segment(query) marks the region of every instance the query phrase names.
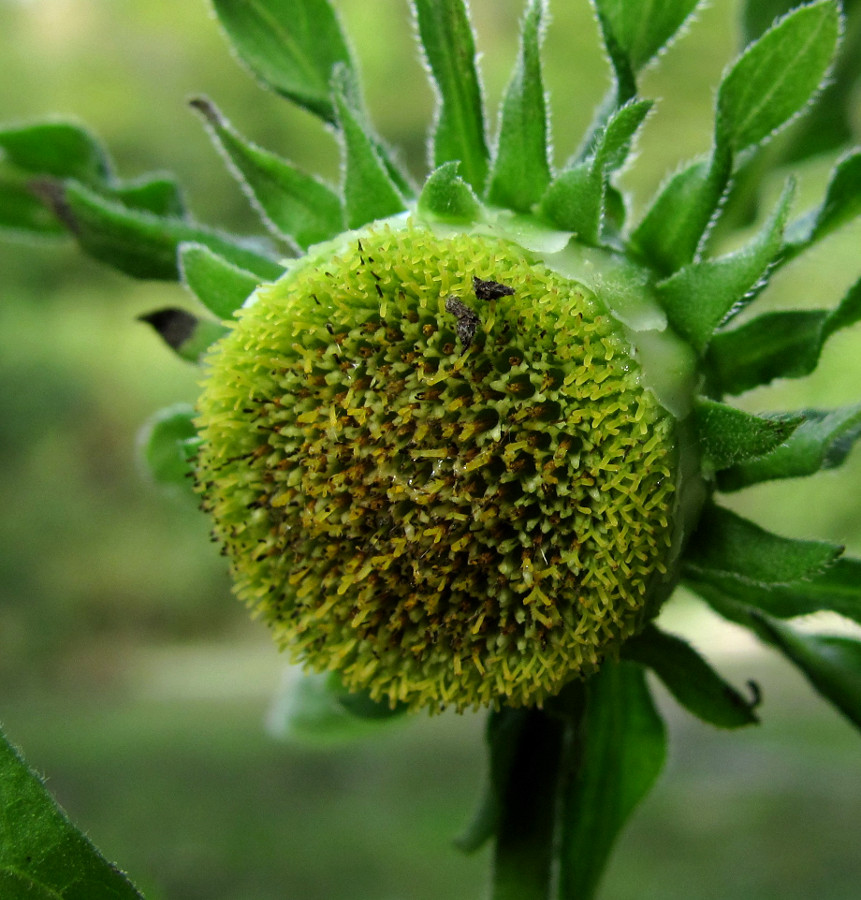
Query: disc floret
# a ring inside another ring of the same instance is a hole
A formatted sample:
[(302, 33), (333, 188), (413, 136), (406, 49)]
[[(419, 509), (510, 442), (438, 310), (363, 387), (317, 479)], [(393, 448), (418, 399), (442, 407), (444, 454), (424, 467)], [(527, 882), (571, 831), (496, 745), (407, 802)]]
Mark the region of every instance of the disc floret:
[(677, 486), (676, 422), (647, 387), (620, 325), (589, 288), (548, 268), (536, 255), (503, 238), (460, 233), (441, 236), (420, 224), (402, 221), (371, 226), (306, 257), (276, 283), (263, 287), (210, 357), (210, 373), (200, 404), (200, 489), (234, 569), (238, 594), (270, 622), (280, 643), (313, 668), (337, 670), (348, 687), (369, 689), (372, 697), (429, 707), (538, 702), (573, 677), (590, 673), (643, 623), (673, 577), (667, 567), (674, 547), (673, 511)]

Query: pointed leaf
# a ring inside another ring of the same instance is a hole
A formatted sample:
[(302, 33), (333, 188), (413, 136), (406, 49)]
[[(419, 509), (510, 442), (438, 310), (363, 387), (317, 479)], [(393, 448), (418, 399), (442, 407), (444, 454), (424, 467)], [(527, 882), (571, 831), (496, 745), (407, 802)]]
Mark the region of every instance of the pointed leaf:
[(788, 539), (771, 533), (727, 510), (710, 504), (704, 510), (685, 556), (684, 571), (687, 576), (695, 580), (724, 584), (728, 581), (768, 587), (789, 584), (814, 577), (831, 566), (842, 552), (842, 547), (826, 542)]
[(56, 236), (64, 234), (65, 230), (51, 210), (29, 190), (26, 184), (11, 180), (0, 180), (0, 228), (30, 236)]
[(488, 185), (487, 199), (492, 204), (526, 214), (540, 200), (550, 181), (550, 169), (548, 157), (548, 127), (544, 88), (542, 81), (540, 55), (546, 0), (529, 0), (522, 27), (520, 49), (514, 72), (505, 92), (501, 110), (499, 131)]
[(775, 20), (789, 12), (793, 8), (798, 5), (797, 0), (744, 0), (740, 9), (740, 22), (742, 29), (742, 38), (745, 45), (751, 43), (760, 36), (773, 25)]
[(119, 183), (104, 191), (109, 196), (119, 201), (126, 207), (152, 213), (158, 216), (173, 218), (185, 218), (187, 213), (179, 184), (173, 176), (164, 174), (156, 174), (142, 177), (133, 181)]
[[(620, 84), (625, 81), (627, 72), (637, 73), (657, 55), (671, 40), (698, 4), (699, 0), (663, 0), (659, 4), (649, 0), (593, 0), (603, 36)], [(635, 87), (619, 98), (619, 105), (629, 99), (636, 91)], [(619, 65), (625, 68), (620, 78)]]
[(563, 171), (549, 186), (541, 200), (540, 213), (558, 228), (575, 232), (581, 241), (592, 244), (598, 244), (606, 211), (606, 199), (610, 174), (623, 166), (629, 153), (634, 136), (652, 105), (650, 101), (630, 102), (617, 111), (594, 137), (594, 149), (590, 158)]
[(369, 222), (393, 215), (407, 209), (404, 201), (375, 147), (372, 136), (368, 133), (357, 111), (350, 105), (344, 89), (345, 72), (338, 70), (334, 84), (334, 93), (338, 119), (342, 137), (344, 183), (343, 190), (345, 201), (347, 226), (353, 230)]
[(861, 559), (842, 557), (831, 566), (808, 580), (792, 582), (786, 585), (766, 587), (755, 585), (743, 584), (737, 580), (712, 578), (708, 584), (700, 581), (687, 579), (685, 584), (711, 602), (724, 590), (741, 602), (776, 618), (790, 618), (809, 615), (824, 610), (831, 611), (861, 624)]
[(486, 141), (481, 87), (477, 70), (474, 40), (465, 0), (412, 0), (421, 46), (437, 90), (437, 107), (432, 138), (432, 165), (437, 168), (447, 162), (460, 161), (463, 178), (477, 191), (482, 191), (487, 176), (488, 152)]
[(715, 329), (747, 304), (754, 295), (754, 289), (763, 287), (770, 265), (781, 249), (783, 232), (794, 192), (794, 181), (789, 181), (774, 212), (754, 239), (742, 249), (723, 257), (689, 264), (667, 279), (657, 285), (658, 296), (667, 313), (673, 327), (697, 349), (701, 351), (706, 347)]
[(99, 141), (85, 128), (69, 122), (36, 122), (22, 126), (0, 129), (0, 153), (10, 164), (30, 174), (74, 179), (89, 185), (96, 185), (111, 181), (111, 165), (107, 154)]
[(575, 232), (580, 242), (597, 244), (600, 230), (603, 191), (601, 174), (590, 161), (578, 164), (568, 168), (559, 174), (548, 187), (541, 200), (539, 214), (558, 229)]
[(649, 100), (630, 101), (614, 113), (608, 121), (600, 136), (596, 141), (594, 154), (596, 167), (606, 176), (622, 168), (627, 160), (635, 136), (654, 104)]
[(330, 85), (335, 66), (339, 64), (345, 68), (345, 88), (353, 102), (358, 103), (357, 77), (350, 52), (334, 11), (328, 0), (213, 0), (213, 5), (223, 28), (239, 57), (264, 84), (334, 125), (336, 117), (330, 94)]
[(782, 147), (781, 164), (808, 159), (821, 154), (837, 151), (855, 142), (858, 135), (853, 125), (856, 120), (857, 106), (857, 86), (861, 72), (861, 6), (857, 0), (845, 0), (841, 3), (843, 14), (843, 25), (839, 51), (833, 68), (815, 103), (794, 126)]
[(558, 898), (566, 900), (589, 900), (593, 895), (616, 838), (636, 806), (650, 789), (660, 773), (666, 757), (666, 737), (664, 725), (650, 696), (643, 669), (635, 663), (606, 661), (596, 675), (589, 678), (582, 691), (580, 685), (566, 687), (552, 706), (557, 710), (573, 694), (566, 712), (570, 725), (562, 765), (563, 781), (561, 787), (558, 840), (560, 860)]
[(252, 273), (238, 267), (211, 251), (205, 245), (193, 243), (180, 245), (180, 262), (183, 281), (205, 306), (220, 319), (230, 319), (236, 310), (240, 308), (260, 283), (260, 279)]
[(116, 201), (109, 200), (73, 182), (65, 186), (44, 183), (41, 188), (47, 200), (83, 249), (92, 256), (134, 277), (173, 280), (179, 277), (177, 246), (183, 242), (195, 242), (204, 244), (236, 265), (253, 272), (264, 280), (273, 280), (283, 273), (283, 268), (272, 260), (243, 246), (224, 235), (180, 219), (161, 217), (142, 211), (129, 209)]
[(169, 347), (187, 362), (198, 363), (212, 344), (227, 333), (229, 329), (219, 323), (201, 319), (179, 308), (165, 308), (138, 317), (139, 320), (152, 326)]
[(749, 701), (722, 679), (690, 645), (679, 637), (663, 632), (654, 626), (648, 626), (641, 634), (625, 642), (622, 649), (623, 658), (636, 662), (653, 670), (677, 701), (690, 712), (704, 721), (721, 728), (735, 728), (757, 723), (758, 719), (753, 710), (755, 703)]
[(714, 335), (707, 353), (710, 376), (719, 393), (738, 394), (757, 386), (767, 384), (777, 378), (797, 378), (810, 374), (816, 368), (824, 343), (835, 331), (861, 321), (861, 279), (850, 289), (833, 311), (818, 310), (778, 312), (762, 315), (731, 331), (721, 331)]
[(142, 900), (142, 896), (119, 870), (102, 856), (84, 835), (69, 820), (47, 791), (42, 780), (26, 764), (0, 732), (0, 895), (11, 900), (30, 898), (40, 900)]
[(337, 194), (320, 180), (301, 171), (284, 159), (249, 142), (240, 135), (212, 103), (202, 97), (191, 100), (191, 106), (201, 113), (213, 140), (223, 153), (233, 174), (264, 221), (278, 236), (290, 238), (303, 250), (314, 244), (334, 237), (343, 230), (343, 214), (341, 200)]
[(349, 741), (375, 733), (385, 721), (394, 721), (403, 714), (403, 707), (397, 706), (393, 709), (386, 704), (375, 703), (362, 694), (348, 695), (336, 673), (307, 673), (292, 665), (285, 670), (281, 685), (267, 714), (266, 721), (267, 730), (275, 737), (299, 744), (327, 744)]
[(861, 730), (861, 641), (846, 637), (804, 634), (759, 613), (753, 613), (752, 618), (757, 636), (782, 652), (805, 676), (814, 688), (857, 727)]
[(775, 479), (801, 477), (811, 475), (823, 469), (835, 468), (844, 462), (855, 443), (861, 435), (861, 404), (833, 410), (803, 410), (804, 420), (784, 444), (761, 458), (740, 463), (722, 473), (719, 482), (720, 489), (726, 491), (739, 489), (752, 484)]
[(457, 174), (460, 163), (450, 162), (442, 165), (429, 176), (423, 188), (418, 201), (418, 211), (424, 216), (447, 223), (468, 223), (477, 221), (481, 215), (481, 204), (469, 185)]
[(834, 57), (840, 29), (839, 7), (833, 0), (818, 0), (788, 14), (745, 50), (723, 79), (718, 91), (715, 138), (716, 144), (729, 146), (738, 153), (763, 141), (788, 122), (805, 107), (822, 83)]
[(843, 156), (837, 163), (832, 173), (823, 203), (801, 219), (790, 224), (787, 229), (787, 246), (785, 250), (787, 258), (791, 258), (814, 243), (830, 234), (841, 226), (861, 214), (861, 150), (856, 149)]
[(165, 173), (146, 175), (132, 181), (119, 181), (114, 177), (107, 151), (92, 133), (78, 125), (66, 122), (41, 122), (19, 127), (0, 130), (0, 157), (16, 168), (38, 178), (35, 184), (61, 179), (77, 181), (132, 209), (138, 209), (172, 217), (185, 216), (185, 208), (177, 181)]
[(696, 402), (694, 407), (695, 425), (704, 457), (713, 472), (725, 469), (737, 463), (764, 456), (782, 445), (804, 420), (804, 415), (765, 418), (750, 414), (732, 406), (703, 398)]
[(661, 188), (631, 238), (632, 247), (641, 253), (646, 260), (661, 273), (669, 275), (693, 260), (711, 221), (715, 216), (729, 181), (732, 167), (732, 156), (725, 152), (715, 152), (710, 159), (693, 162), (669, 179)]
[(145, 423), (141, 431), (139, 444), (144, 461), (154, 480), (161, 485), (178, 487), (192, 496), (196, 496), (192, 477), (194, 473), (193, 459), (200, 443), (194, 421), (197, 411), (189, 404), (176, 404), (159, 411)]
[(715, 391), (721, 394), (739, 394), (757, 386), (767, 384), (777, 378), (801, 377), (811, 373), (816, 367), (824, 341), (823, 332), (828, 312), (811, 310), (769, 313), (750, 320), (738, 328), (715, 333), (708, 348), (706, 357)]
[(712, 585), (695, 583), (690, 586), (705, 599), (717, 612), (730, 620), (750, 629), (764, 642), (781, 651), (807, 678), (818, 692), (861, 729), (861, 642), (850, 638), (802, 634), (748, 605), (744, 602), (745, 591), (736, 597), (735, 586), (723, 590)]

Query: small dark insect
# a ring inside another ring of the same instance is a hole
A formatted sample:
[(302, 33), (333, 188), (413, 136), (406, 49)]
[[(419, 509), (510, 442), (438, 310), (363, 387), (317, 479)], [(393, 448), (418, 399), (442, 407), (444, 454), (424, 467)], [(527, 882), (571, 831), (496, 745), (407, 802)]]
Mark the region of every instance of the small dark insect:
[(456, 317), (457, 321), (456, 332), (465, 352), (471, 344), (477, 329), (479, 321), (478, 315), (466, 306), (457, 296), (452, 294), (446, 298), (445, 309)]
[(473, 288), (477, 299), (482, 300), (493, 300), (498, 299), (504, 296), (512, 296), (515, 292), (513, 287), (491, 280), (483, 280), (473, 275)]

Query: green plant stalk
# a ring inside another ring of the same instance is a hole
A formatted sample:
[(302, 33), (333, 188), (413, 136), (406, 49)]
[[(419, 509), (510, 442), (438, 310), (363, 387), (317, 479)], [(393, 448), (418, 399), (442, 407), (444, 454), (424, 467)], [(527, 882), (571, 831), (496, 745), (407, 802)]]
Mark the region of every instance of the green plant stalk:
[(562, 719), (541, 709), (534, 708), (525, 711), (523, 726), (518, 736), (513, 773), (503, 799), (503, 816), (498, 826), (493, 865), (492, 900), (549, 900), (552, 896), (559, 860), (557, 834), (557, 815), (559, 804), (560, 775), (569, 737), (569, 727)]

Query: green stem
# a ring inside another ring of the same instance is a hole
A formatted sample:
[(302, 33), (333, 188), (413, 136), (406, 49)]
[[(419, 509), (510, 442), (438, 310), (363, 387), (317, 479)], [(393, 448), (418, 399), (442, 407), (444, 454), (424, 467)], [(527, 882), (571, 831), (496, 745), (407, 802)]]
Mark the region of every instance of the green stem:
[(556, 869), (556, 845), (555, 836), (559, 770), (566, 729), (565, 723), (541, 710), (535, 709), (529, 711), (516, 739), (515, 760), (502, 799), (502, 814), (498, 825), (493, 869), (492, 900), (550, 900)]
[(653, 784), (663, 765), (666, 749), (665, 729), (651, 698), (641, 665), (623, 660), (619, 662), (605, 661), (600, 671), (585, 681), (572, 681), (541, 710), (502, 710), (490, 731), (492, 775), (498, 807), (495, 821), (497, 838), (494, 865), (492, 900), (593, 900), (617, 836), (634, 809)]

